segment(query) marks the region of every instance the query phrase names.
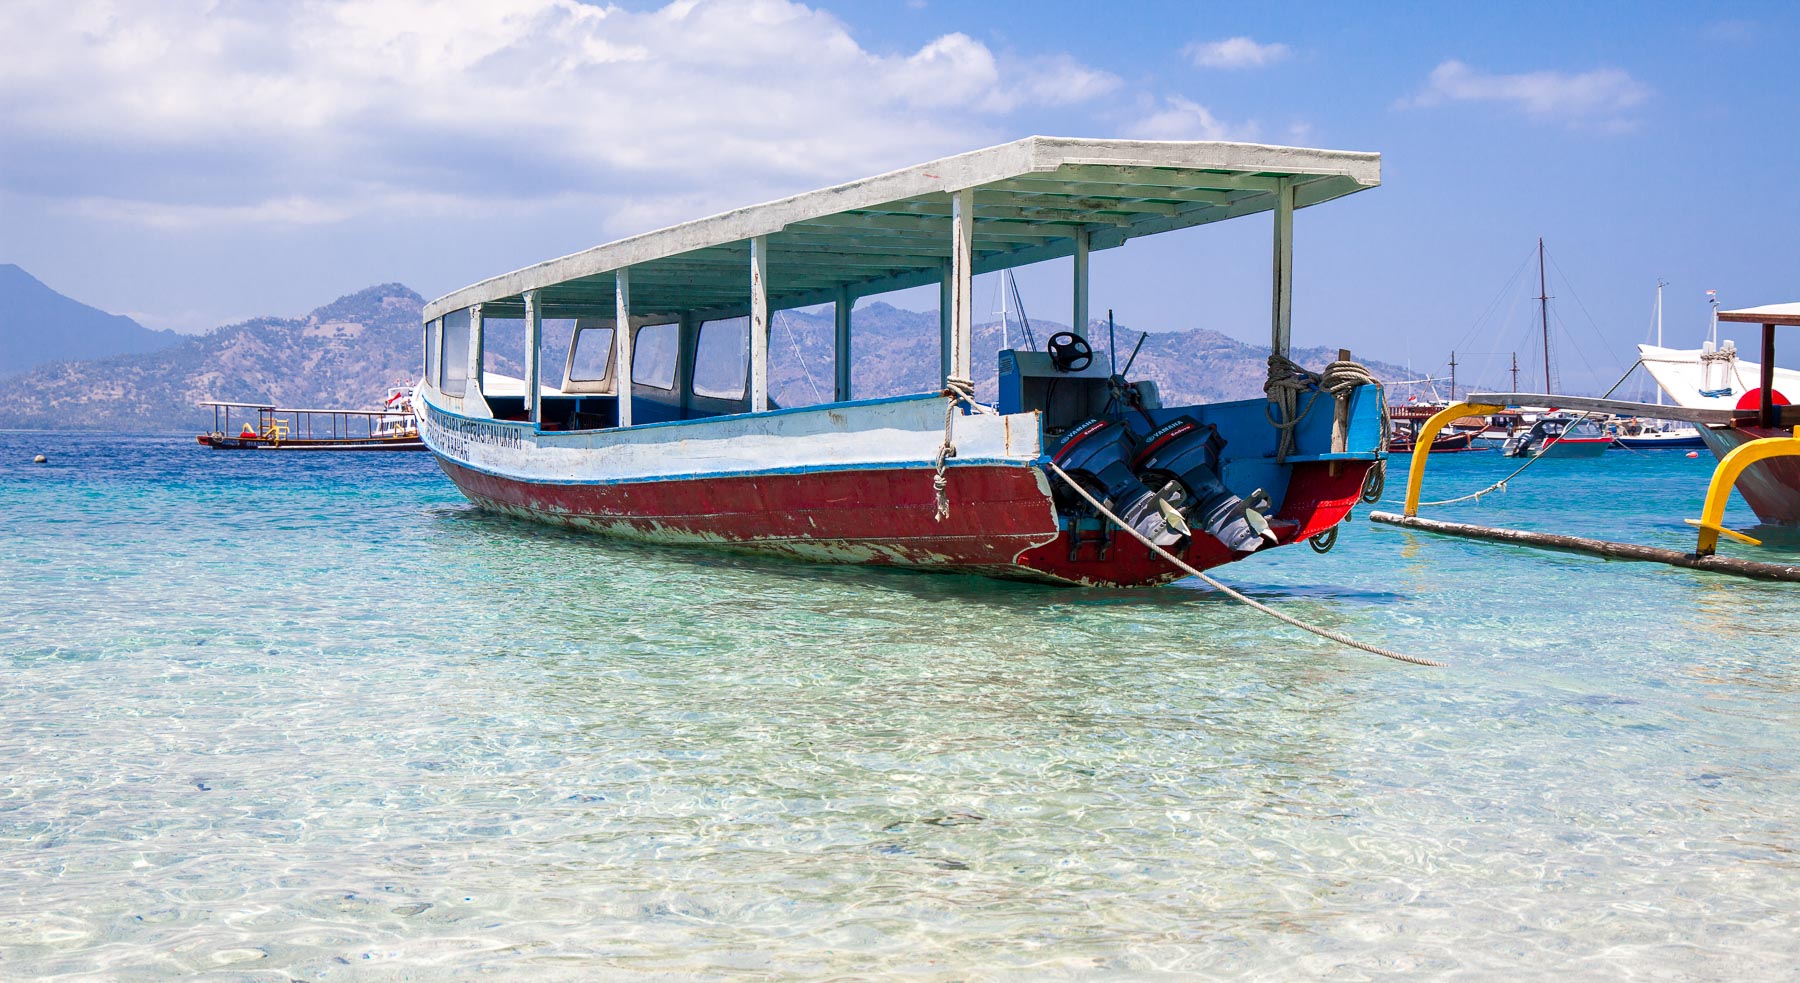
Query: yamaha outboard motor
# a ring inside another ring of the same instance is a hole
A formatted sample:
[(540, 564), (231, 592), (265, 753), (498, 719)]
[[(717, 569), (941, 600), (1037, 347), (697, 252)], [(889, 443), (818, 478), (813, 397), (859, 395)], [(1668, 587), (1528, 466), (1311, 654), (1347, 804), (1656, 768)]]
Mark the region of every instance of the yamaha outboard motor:
[(1226, 489), (1219, 475), (1219, 461), (1225, 442), (1212, 424), (1204, 425), (1189, 416), (1181, 416), (1157, 429), (1147, 439), (1132, 465), (1144, 483), (1165, 505), (1152, 503), (1165, 523), (1185, 534), (1192, 528), (1206, 532), (1235, 552), (1249, 552), (1278, 541), (1260, 510), (1268, 507), (1267, 497), (1259, 491), (1248, 502)]
[(1073, 427), (1053, 453), (1052, 460), (1111, 508), (1125, 522), (1163, 547), (1178, 542), (1182, 534), (1169, 529), (1161, 514), (1156, 495), (1133, 471), (1131, 462), (1138, 449), (1138, 439), (1124, 423), (1092, 418)]

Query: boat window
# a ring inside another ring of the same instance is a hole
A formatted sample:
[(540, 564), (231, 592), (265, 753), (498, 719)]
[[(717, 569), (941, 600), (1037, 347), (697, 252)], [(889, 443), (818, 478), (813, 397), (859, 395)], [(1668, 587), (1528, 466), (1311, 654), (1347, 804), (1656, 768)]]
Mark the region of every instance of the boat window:
[(677, 363), (679, 327), (676, 322), (644, 325), (635, 331), (632, 349), (632, 382), (666, 390), (673, 390)]
[(441, 319), (435, 319), (425, 324), (424, 341), (424, 376), (427, 380), (435, 382), (437, 377), (439, 332), (441, 328)]
[(575, 335), (568, 375), (571, 381), (596, 382), (608, 378), (612, 360), (613, 327), (579, 327)]
[(744, 399), (747, 384), (749, 327), (748, 317), (705, 321), (701, 326), (696, 347), (692, 384), (692, 394), (704, 397), (735, 400)]
[(439, 389), (447, 395), (460, 397), (465, 394), (468, 370), (470, 330), (470, 313), (466, 308), (446, 314), (442, 321), (442, 334), (441, 349), (442, 357)]

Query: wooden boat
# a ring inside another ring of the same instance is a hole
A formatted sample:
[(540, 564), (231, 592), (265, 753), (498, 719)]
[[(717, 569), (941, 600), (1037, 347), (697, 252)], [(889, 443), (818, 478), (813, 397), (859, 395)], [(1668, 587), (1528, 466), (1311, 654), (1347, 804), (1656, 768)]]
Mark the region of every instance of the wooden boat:
[[(412, 387), (391, 389), (383, 410), (299, 409), (266, 404), (203, 400), (199, 405), (215, 410), (215, 428), (196, 437), (198, 444), (219, 450), (337, 451), (421, 451), (426, 449), (418, 434), (417, 421), (411, 407)], [(234, 410), (244, 417), (254, 413), (254, 423), (247, 419), (234, 429), (230, 418)]]
[[(1387, 445), (1389, 453), (1410, 455), (1416, 446), (1416, 436), (1420, 424), (1431, 417), (1440, 407), (1432, 404), (1410, 404), (1390, 407), (1391, 425)], [(1431, 441), (1428, 453), (1449, 453), (1486, 449), (1474, 443), (1478, 431), (1447, 428)], [(1474, 421), (1484, 425), (1486, 421)]]
[[(1319, 549), (1357, 501), (1381, 454), (1381, 387), (1347, 356), (1314, 374), (1289, 363), (1292, 212), (1379, 184), (1379, 155), (1224, 143), (1116, 141), (1034, 137), (632, 237), (479, 282), (426, 305), (423, 373), (416, 400), (422, 439), (467, 498), (492, 511), (628, 539), (774, 554), (817, 561), (890, 565), (1087, 585), (1154, 585), (1185, 575), (1090, 506), (1069, 485), (1078, 484), (1134, 530), (1201, 570), (1314, 536)], [(1274, 221), (1270, 398), (1165, 407), (1155, 384), (1099, 360), (1084, 337), (1060, 332), (1044, 351), (1000, 350), (997, 391), (978, 399), (971, 386), (971, 276), (1071, 257), (1074, 326), (1089, 324), (1088, 254), (1136, 238), (1267, 212)], [(929, 285), (940, 287), (938, 390), (859, 400), (851, 390), (851, 307), (858, 296)], [(778, 408), (768, 395), (770, 311), (828, 303), (836, 310), (834, 399), (820, 406)], [(525, 378), (501, 377), (484, 366), (485, 334), (514, 318), (525, 333)], [(559, 381), (549, 379), (544, 319), (573, 319)]]

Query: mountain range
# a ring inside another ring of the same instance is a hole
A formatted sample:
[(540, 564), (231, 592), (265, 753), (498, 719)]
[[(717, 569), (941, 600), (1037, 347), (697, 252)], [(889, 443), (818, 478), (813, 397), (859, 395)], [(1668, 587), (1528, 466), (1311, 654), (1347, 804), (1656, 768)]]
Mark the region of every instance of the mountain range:
[[(389, 388), (419, 375), (422, 298), (406, 286), (390, 282), (344, 296), (300, 318), (260, 317), (197, 336), (171, 335), (157, 350), (40, 365), (24, 373), (0, 377), (0, 428), (164, 431), (211, 429), (213, 413), (196, 405), (203, 398), (318, 408), (375, 408)], [(1266, 371), (1264, 350), (1208, 329), (1147, 333), (1130, 376), (1155, 380), (1166, 402), (1179, 404), (1260, 396)], [(853, 391), (857, 399), (924, 391), (938, 384), (938, 316), (871, 301), (856, 309), (853, 322)], [(779, 312), (772, 320), (770, 344), (770, 392), (782, 406), (823, 402), (831, 397), (833, 317), (828, 308)], [(522, 322), (490, 321), (486, 350), (488, 370), (521, 376)], [(1002, 326), (992, 322), (975, 326), (973, 354), (978, 392), (992, 398)], [(549, 322), (544, 333), (545, 378), (553, 383), (560, 376), (571, 330), (569, 323)], [(1293, 353), (1297, 361), (1317, 369), (1337, 356), (1334, 349), (1304, 349)], [(1098, 360), (1107, 360), (1104, 324), (1088, 326)], [(1122, 327), (1118, 330), (1121, 364), (1141, 333)], [(1039, 320), (1031, 325), (1038, 344), (1065, 325)], [(1404, 378), (1401, 367), (1364, 360), (1382, 378)], [(1006, 328), (1017, 348), (1022, 327), (1015, 320)]]
[(15, 264), (0, 264), (0, 376), (14, 375), (51, 362), (151, 351), (173, 344), (181, 337), (173, 332), (148, 330), (129, 317), (108, 313), (62, 295)]

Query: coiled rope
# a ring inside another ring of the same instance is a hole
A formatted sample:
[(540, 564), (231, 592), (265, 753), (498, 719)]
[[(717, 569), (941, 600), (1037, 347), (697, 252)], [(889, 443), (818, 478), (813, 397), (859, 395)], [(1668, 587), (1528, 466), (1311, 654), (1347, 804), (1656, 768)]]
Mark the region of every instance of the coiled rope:
[[(1366, 366), (1352, 360), (1334, 360), (1317, 376), (1281, 354), (1271, 354), (1268, 359), (1268, 376), (1264, 389), (1270, 403), (1279, 410), (1279, 420), (1265, 404), (1265, 418), (1278, 430), (1277, 462), (1282, 464), (1295, 448), (1295, 430), (1311, 411), (1320, 393), (1329, 393), (1337, 402), (1347, 404), (1351, 394), (1358, 386), (1371, 385), (1376, 388), (1380, 406), (1380, 451), (1385, 454), (1390, 423), (1383, 384)], [(1303, 408), (1299, 404), (1300, 393), (1310, 394)]]
[(1397, 661), (1421, 666), (1444, 667), (1444, 663), (1404, 654), (1359, 641), (1337, 632), (1304, 622), (1261, 603), (1212, 578), (1161, 547), (1128, 525), (1100, 502), (1053, 461), (1047, 460), (1043, 464), (1107, 519), (1175, 566), (1235, 600), (1285, 623), (1320, 637), (1357, 649)]
[[(1421, 507), (1426, 506), (1441, 506), (1471, 500), (1479, 501), (1482, 496), (1498, 491), (1504, 493), (1508, 482), (1540, 460), (1545, 455), (1541, 453), (1528, 459), (1526, 463), (1504, 477), (1484, 488), (1472, 493), (1445, 500), (1419, 503)], [(1609, 390), (1599, 398), (1609, 398), (1643, 362), (1641, 356)], [(1585, 411), (1573, 423), (1578, 423), (1596, 411)]]
[(934, 521), (941, 522), (948, 517), (950, 510), (947, 492), (947, 480), (946, 471), (948, 459), (957, 456), (954, 444), (954, 424), (959, 404), (966, 405), (976, 412), (993, 414), (995, 411), (975, 401), (972, 380), (950, 377), (945, 380), (944, 396), (948, 399), (946, 406), (944, 436), (935, 461), (935, 473), (933, 481), (936, 504)]

